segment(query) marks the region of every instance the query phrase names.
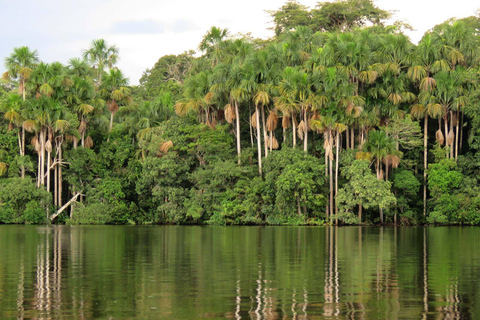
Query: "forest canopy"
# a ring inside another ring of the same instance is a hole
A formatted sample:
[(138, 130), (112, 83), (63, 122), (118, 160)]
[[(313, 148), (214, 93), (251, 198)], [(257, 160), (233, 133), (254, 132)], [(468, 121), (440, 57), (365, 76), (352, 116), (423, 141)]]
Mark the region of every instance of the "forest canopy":
[(480, 51), (479, 16), (449, 20), (431, 28), (416, 45), (394, 24), (389, 26), (391, 13), (376, 7), (370, 0), (346, 0), (319, 3), (313, 10), (291, 0), (271, 14), (276, 35), (267, 40), (232, 35), (229, 30), (214, 26), (206, 31), (197, 48), (179, 55), (166, 55), (142, 75), (139, 86), (132, 86), (116, 64), (121, 54), (116, 46), (98, 38), (66, 64), (41, 62), (34, 48), (15, 47), (4, 62), (6, 68), (0, 88), (0, 223), (137, 224), (257, 224), (280, 225), (367, 224), (480, 224), (480, 103)]

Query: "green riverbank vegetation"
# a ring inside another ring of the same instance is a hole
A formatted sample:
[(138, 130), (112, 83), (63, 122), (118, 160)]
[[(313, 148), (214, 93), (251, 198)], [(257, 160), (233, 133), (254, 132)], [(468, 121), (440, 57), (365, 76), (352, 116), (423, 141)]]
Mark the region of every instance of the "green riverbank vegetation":
[(369, 0), (344, 0), (320, 3), (313, 10), (291, 0), (272, 13), (275, 36), (266, 40), (253, 38), (249, 35), (233, 35), (226, 29), (212, 26), (199, 41), (199, 50), (161, 57), (153, 67), (145, 71), (138, 86), (130, 86), (127, 78), (116, 65), (121, 53), (115, 46), (100, 39), (66, 64), (41, 62), (35, 50), (27, 47), (15, 48), (5, 60), (6, 71), (0, 86), (0, 223), (139, 224), (226, 224), (311, 225), (334, 224), (480, 224), (480, 81), (480, 16), (449, 20), (430, 29), (416, 45), (403, 32), (408, 26), (400, 22), (392, 23), (391, 14), (377, 7)]

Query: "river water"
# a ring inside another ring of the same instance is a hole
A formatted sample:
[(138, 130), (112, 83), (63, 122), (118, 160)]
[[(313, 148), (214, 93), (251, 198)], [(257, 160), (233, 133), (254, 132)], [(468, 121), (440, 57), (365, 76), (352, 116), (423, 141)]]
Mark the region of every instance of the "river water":
[(480, 227), (415, 227), (393, 228), (366, 227), (236, 227), (168, 226), (10, 226), (0, 225), (0, 319), (32, 318), (43, 319), (291, 319), (480, 319)]

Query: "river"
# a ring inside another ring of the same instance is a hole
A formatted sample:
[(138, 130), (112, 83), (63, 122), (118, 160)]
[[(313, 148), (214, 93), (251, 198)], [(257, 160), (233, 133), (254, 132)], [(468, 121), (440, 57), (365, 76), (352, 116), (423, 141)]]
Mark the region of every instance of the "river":
[(75, 319), (279, 319), (480, 319), (480, 227), (413, 227), (391, 228), (369, 227), (250, 227), (160, 226), (21, 226), (0, 225), (0, 319), (30, 318)]

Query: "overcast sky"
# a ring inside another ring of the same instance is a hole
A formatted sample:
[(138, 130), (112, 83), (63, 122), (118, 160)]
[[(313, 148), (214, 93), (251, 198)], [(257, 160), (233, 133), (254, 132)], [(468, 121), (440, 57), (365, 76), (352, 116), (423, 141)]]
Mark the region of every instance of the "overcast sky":
[[(136, 84), (144, 71), (152, 66), (161, 56), (169, 54), (179, 54), (190, 49), (196, 49), (202, 37), (211, 26), (216, 26), (229, 29), (232, 34), (250, 32), (252, 36), (264, 38), (272, 36), (273, 32), (269, 30), (271, 18), (265, 10), (276, 10), (284, 4), (284, 0), (244, 0), (240, 1), (222, 0), (138, 0), (134, 1), (112, 0), (0, 0), (0, 74), (5, 71), (3, 62), (15, 47), (27, 46), (38, 51), (41, 60), (47, 62), (59, 61), (66, 64), (70, 58), (81, 56), (83, 50), (88, 48), (92, 39), (104, 38), (110, 44), (115, 44), (120, 50), (120, 59), (119, 66), (130, 79), (130, 84)], [(407, 34), (416, 43), (427, 29), (452, 17), (462, 18), (473, 15), (480, 7), (480, 3), (472, 0), (376, 0), (375, 4), (384, 10), (396, 10), (396, 18), (407, 22), (417, 30)], [(313, 8), (318, 0), (301, 0), (298, 2)]]

